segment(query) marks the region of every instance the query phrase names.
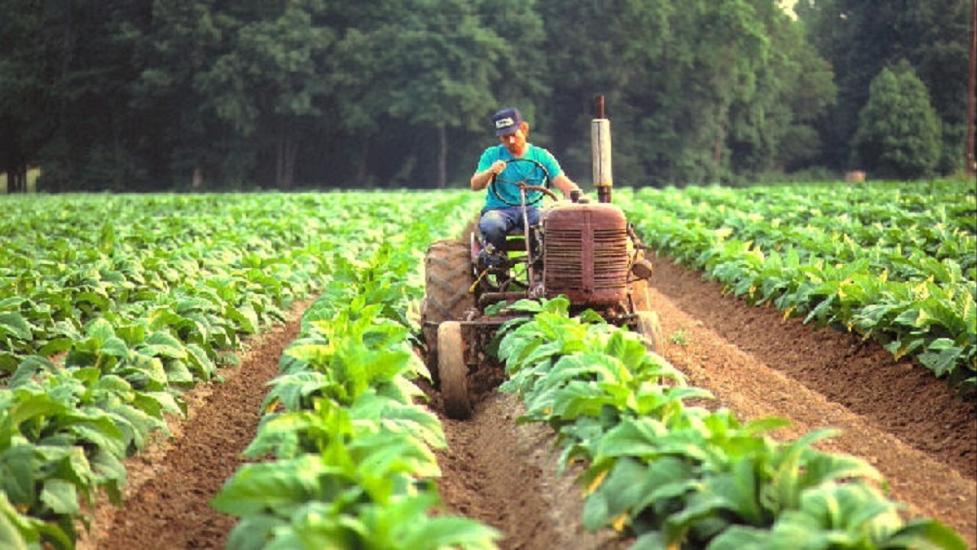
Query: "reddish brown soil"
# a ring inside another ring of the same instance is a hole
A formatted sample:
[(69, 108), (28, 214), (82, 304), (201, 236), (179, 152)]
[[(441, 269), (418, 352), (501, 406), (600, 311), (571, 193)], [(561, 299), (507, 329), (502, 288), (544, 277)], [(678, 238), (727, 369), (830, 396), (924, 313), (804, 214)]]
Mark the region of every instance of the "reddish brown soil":
[[(722, 294), (721, 287), (659, 258), (653, 280), (653, 301), (669, 343), (665, 357), (688, 375), (691, 384), (711, 390), (718, 399), (708, 406), (729, 406), (744, 420), (774, 414), (791, 420), (795, 425), (777, 435), (788, 438), (821, 426), (834, 426), (844, 431), (822, 447), (863, 457), (880, 469), (892, 486), (891, 497), (908, 505), (908, 514), (938, 518), (960, 532), (977, 549), (977, 417), (973, 400), (963, 401), (926, 371), (907, 362), (896, 362), (883, 349), (849, 334), (805, 325), (766, 308), (752, 308)], [(175, 438), (157, 445), (142, 457), (129, 461), (130, 483), (123, 512), (100, 505), (93, 531), (79, 548), (119, 549), (144, 548), (221, 548), (234, 520), (210, 509), (209, 502), (240, 462), (238, 455), (254, 436), (266, 382), (277, 374), (278, 356), (299, 330), (297, 320), (257, 341), (240, 367), (225, 372), (226, 383), (191, 391), (189, 419), (174, 422)], [(586, 534), (580, 527), (581, 496), (570, 475), (556, 476), (551, 435), (545, 427), (515, 424), (521, 408), (515, 397), (489, 392), (481, 397), (472, 419), (463, 423), (442, 418), (451, 448), (438, 454), (444, 474), (439, 487), (448, 510), (490, 523), (505, 534), (500, 546), (508, 549), (591, 548), (626, 548), (612, 533)]]

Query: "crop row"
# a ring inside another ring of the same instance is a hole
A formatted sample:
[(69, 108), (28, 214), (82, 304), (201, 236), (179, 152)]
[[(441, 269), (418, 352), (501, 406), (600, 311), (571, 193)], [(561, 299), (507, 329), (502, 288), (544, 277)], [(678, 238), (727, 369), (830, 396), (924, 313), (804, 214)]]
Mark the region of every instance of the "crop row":
[(821, 548), (927, 548), (966, 549), (960, 536), (936, 520), (921, 518), (904, 521), (899, 514), (900, 505), (884, 496), (882, 475), (865, 461), (852, 456), (819, 452), (811, 444), (832, 434), (831, 430), (816, 430), (790, 442), (777, 442), (765, 434), (786, 424), (782, 419), (768, 418), (741, 424), (727, 408), (711, 411), (685, 402), (712, 397), (704, 390), (685, 386), (682, 375), (657, 354), (649, 353), (638, 336), (587, 313), (573, 319), (568, 315), (569, 301), (561, 297), (548, 302), (515, 304), (534, 315), (503, 326), (498, 356), (504, 360), (508, 379), (500, 390), (520, 393), (528, 410), (522, 420), (545, 423), (556, 431), (562, 469), (572, 460), (585, 463), (577, 482), (586, 488), (583, 515), (584, 526), (591, 531), (607, 526), (633, 538), (633, 549), (704, 548), (711, 550)]
[(732, 189), (715, 187), (621, 192), (617, 197), (646, 241), (660, 253), (699, 270), (726, 285), (726, 290), (755, 304), (772, 304), (787, 315), (803, 316), (804, 321), (836, 326), (879, 341), (896, 357), (912, 356), (938, 376), (965, 390), (977, 387), (977, 208), (973, 188), (965, 182), (935, 182), (916, 184), (871, 184), (863, 186), (784, 186)]
[[(948, 260), (959, 264), (969, 280), (977, 280), (976, 259), (972, 253), (977, 235), (977, 210), (973, 185), (956, 180), (912, 183), (872, 183), (860, 185), (810, 185), (760, 186), (747, 188), (693, 187), (667, 190), (668, 199), (659, 205), (664, 210), (687, 216), (690, 223), (702, 223), (713, 228), (726, 228), (740, 240), (753, 241), (764, 248), (778, 248), (786, 244), (805, 245), (811, 243), (816, 247), (810, 251), (825, 255), (832, 261), (849, 261), (860, 254), (859, 249), (866, 248), (901, 251), (905, 255), (929, 256), (939, 261)], [(912, 270), (911, 266), (882, 255), (878, 265), (893, 270), (899, 279), (916, 278), (927, 273)], [(647, 189), (638, 194), (657, 198), (658, 192)], [(825, 249), (823, 241), (829, 241), (832, 246)]]
[[(312, 548), (408, 549), (413, 550), (448, 548), (490, 549), (499, 535), (494, 529), (469, 519), (446, 514), (442, 508), (435, 481), (441, 474), (433, 451), (447, 446), (440, 420), (420, 403), (425, 396), (411, 380), (431, 377), (416, 352), (411, 323), (405, 316), (408, 302), (418, 302), (418, 287), (402, 284), (408, 273), (417, 272), (417, 258), (385, 244), (372, 259), (333, 275), (344, 283), (331, 285), (304, 314), (302, 335), (285, 349), (280, 364), (280, 372), (264, 402), (265, 415), (245, 455), (264, 461), (241, 466), (213, 501), (216, 508), (240, 519), (228, 537), (227, 548), (237, 550)], [(411, 231), (408, 242), (425, 243), (429, 233)]]
[(7, 197), (1, 206), (8, 212), (0, 223), (0, 236), (6, 243), (0, 254), (0, 540), (5, 548), (74, 547), (77, 520), (90, 521), (83, 513), (102, 492), (119, 504), (126, 473), (120, 461), (143, 448), (152, 433), (166, 430), (165, 414), (184, 412), (180, 393), (200, 381), (220, 379), (220, 366), (233, 365), (244, 336), (282, 319), (288, 303), (326, 285), (337, 265), (354, 264), (382, 241), (402, 242), (403, 235), (377, 227), (403, 226), (413, 215), (447, 224), (433, 213), (467, 205), (467, 196), (417, 197), (408, 193), (290, 195), (192, 195)]

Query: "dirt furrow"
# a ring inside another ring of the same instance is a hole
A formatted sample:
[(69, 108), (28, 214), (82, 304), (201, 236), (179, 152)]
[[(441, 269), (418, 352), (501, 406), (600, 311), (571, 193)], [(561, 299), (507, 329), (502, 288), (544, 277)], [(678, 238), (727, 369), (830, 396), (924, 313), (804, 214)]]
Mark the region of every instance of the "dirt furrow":
[(557, 472), (558, 457), (554, 448), (553, 432), (540, 424), (516, 424), (516, 420), (524, 411), (518, 397), (494, 392), (476, 406), (471, 419), (464, 421), (441, 418), (450, 447), (437, 456), (444, 474), (439, 484), (443, 500), (451, 512), (477, 519), (498, 529), (504, 536), (499, 545), (503, 550), (623, 548), (613, 537), (613, 533), (589, 534), (582, 527), (583, 498), (580, 488), (573, 483), (575, 470), (561, 475)]
[(155, 442), (142, 453), (126, 462), (128, 479), (123, 510), (104, 502), (98, 508), (92, 532), (80, 540), (78, 548), (82, 550), (116, 550), (149, 549), (168, 550), (221, 548), (236, 519), (215, 511), (209, 504), (227, 478), (231, 477), (241, 462), (240, 454), (254, 438), (260, 418), (260, 406), (268, 390), (266, 383), (278, 374), (278, 362), (284, 348), (296, 338), (300, 328), (300, 315), (307, 303), (293, 306), (291, 323), (271, 330), (253, 341), (239, 366), (222, 370), (224, 383), (200, 385), (185, 395), (188, 406), (187, 419), (172, 418), (169, 422), (174, 438)]

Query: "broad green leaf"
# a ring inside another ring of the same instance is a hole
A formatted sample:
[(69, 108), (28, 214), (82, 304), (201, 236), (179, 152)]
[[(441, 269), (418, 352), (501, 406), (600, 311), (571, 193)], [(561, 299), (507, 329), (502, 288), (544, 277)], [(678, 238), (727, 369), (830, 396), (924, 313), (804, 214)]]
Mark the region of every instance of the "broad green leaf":
[(58, 417), (61, 427), (76, 435), (81, 440), (93, 444), (117, 457), (124, 457), (126, 452), (122, 432), (105, 412), (85, 415), (79, 414), (69, 414)]
[(105, 340), (99, 352), (121, 358), (126, 357), (129, 352), (129, 348), (124, 340), (115, 336), (113, 336)]
[(907, 549), (922, 548), (937, 548), (945, 550), (965, 550), (969, 547), (959, 534), (940, 522), (934, 520), (922, 518), (913, 518), (908, 521), (890, 537), (882, 542), (886, 548), (903, 548)]
[(56, 417), (66, 413), (69, 410), (65, 404), (57, 402), (49, 396), (44, 394), (32, 393), (26, 390), (17, 390), (15, 393), (17, 400), (12, 408), (10, 408), (7, 412), (14, 426), (18, 426), (26, 421), (40, 417)]
[(0, 491), (0, 548), (12, 550), (31, 550), (39, 547), (40, 536), (37, 529), (28, 518), (20, 514), (9, 501), (6, 494)]
[(0, 337), (7, 335), (13, 336), (21, 340), (30, 341), (33, 337), (30, 323), (19, 313), (7, 312), (0, 312)]
[(287, 517), (292, 510), (313, 499), (335, 496), (342, 485), (330, 482), (333, 490), (323, 491), (321, 484), (332, 479), (330, 470), (324, 467), (319, 456), (312, 455), (305, 455), (272, 463), (246, 464), (240, 467), (232, 478), (226, 482), (211, 504), (220, 511), (238, 517), (242, 517), (271, 512)]
[(74, 484), (58, 479), (49, 479), (43, 482), (43, 488), (40, 497), (41, 502), (50, 507), (53, 512), (57, 514), (74, 515), (80, 512), (78, 497)]
[(274, 531), (288, 528), (290, 523), (287, 518), (282, 518), (269, 514), (256, 513), (245, 516), (236, 523), (228, 536), (226, 550), (267, 550), (268, 541)]
[(10, 379), (8, 385), (11, 388), (15, 388), (23, 384), (30, 383), (33, 376), (40, 372), (48, 372), (54, 369), (54, 365), (45, 357), (36, 355), (32, 355), (23, 359), (18, 366), (16, 371)]
[(376, 423), (381, 429), (408, 435), (419, 439), (431, 448), (440, 449), (447, 447), (447, 441), (441, 423), (433, 413), (416, 405), (400, 403), (377, 395), (371, 392), (366, 392), (358, 397), (351, 407), (351, 415), (354, 420), (370, 420)]
[(103, 317), (99, 317), (92, 320), (85, 328), (85, 333), (89, 338), (93, 338), (102, 343), (115, 336), (115, 331), (111, 323)]
[(38, 349), (38, 355), (45, 357), (53, 356), (70, 350), (73, 343), (73, 339), (66, 337), (58, 337), (52, 339)]
[(247, 305), (235, 307), (228, 304), (223, 313), (226, 317), (237, 322), (240, 331), (246, 333), (253, 333), (257, 332), (259, 325), (259, 321), (257, 315), (252, 307)]
[(191, 385), (196, 381), (188, 366), (184, 361), (176, 359), (170, 359), (163, 362), (163, 367), (166, 373), (168, 383), (175, 386), (187, 385)]
[(177, 359), (181, 360), (186, 359), (187, 355), (186, 346), (178, 339), (166, 331), (155, 331), (145, 341), (145, 350), (149, 351), (155, 356), (166, 359)]
[(217, 372), (217, 368), (211, 360), (206, 351), (197, 344), (189, 344), (186, 346), (187, 356), (187, 361), (192, 372), (198, 380), (206, 381), (210, 381)]
[(1, 449), (0, 456), (0, 495), (5, 494), (15, 505), (30, 506), (35, 505), (36, 495), (37, 472), (41, 465), (35, 446), (25, 442), (19, 442), (8, 448)]
[(643, 484), (648, 475), (649, 466), (638, 461), (622, 457), (607, 474), (596, 491), (588, 495), (584, 503), (583, 516), (583, 523), (585, 528), (591, 531), (595, 531), (601, 527), (609, 524), (620, 516), (634, 509), (642, 496)]
[(178, 402), (175, 396), (171, 393), (163, 391), (138, 391), (133, 400), (133, 404), (138, 408), (155, 418), (163, 418), (162, 412), (166, 412), (181, 415), (186, 415), (186, 406), (183, 402)]
[(658, 439), (667, 434), (667, 429), (657, 420), (645, 417), (640, 419), (626, 418), (617, 426), (608, 431), (600, 443), (595, 458), (630, 456), (645, 459), (656, 456), (660, 449)]
[(708, 550), (740, 550), (746, 548), (775, 548), (769, 543), (770, 535), (768, 530), (748, 526), (736, 525), (732, 525), (719, 534), (709, 542)]
[(441, 471), (434, 454), (420, 439), (400, 433), (385, 431), (375, 433), (359, 435), (348, 442), (348, 447), (358, 466), (358, 470), (362, 475), (382, 478), (394, 473), (404, 473), (417, 477), (440, 477)]
[(919, 360), (923, 365), (932, 370), (937, 377), (943, 377), (956, 369), (964, 352), (963, 348), (956, 346), (951, 339), (941, 338), (934, 341), (930, 344), (925, 352), (919, 355)]
[(437, 550), (445, 548), (463, 548), (473, 550), (493, 550), (497, 548), (496, 541), (502, 539), (502, 533), (493, 528), (472, 519), (454, 516), (437, 516), (429, 518), (423, 516), (414, 521), (403, 521), (395, 524), (397, 528), (393, 535), (395, 540), (400, 542), (402, 549)]

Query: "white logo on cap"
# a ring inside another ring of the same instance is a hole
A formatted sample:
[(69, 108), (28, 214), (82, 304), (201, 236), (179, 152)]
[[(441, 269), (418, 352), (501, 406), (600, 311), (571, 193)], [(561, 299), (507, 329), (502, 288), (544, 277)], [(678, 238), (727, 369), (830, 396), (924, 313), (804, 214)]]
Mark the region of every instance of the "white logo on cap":
[(496, 128), (499, 129), (514, 125), (515, 123), (511, 117), (507, 117), (497, 120), (495, 124)]

